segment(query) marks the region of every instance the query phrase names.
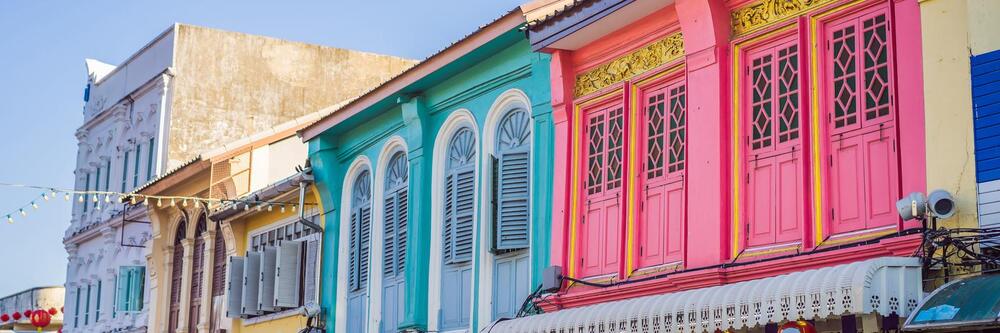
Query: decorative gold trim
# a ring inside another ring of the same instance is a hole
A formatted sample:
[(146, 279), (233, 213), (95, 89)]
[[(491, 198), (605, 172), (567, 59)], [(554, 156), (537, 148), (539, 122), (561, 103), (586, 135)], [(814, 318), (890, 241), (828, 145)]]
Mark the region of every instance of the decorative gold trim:
[(800, 14), (820, 6), (836, 1), (837, 0), (760, 0), (741, 8), (736, 9), (731, 12), (731, 18), (732, 32), (734, 36), (739, 36), (771, 24)]
[(574, 96), (577, 97), (589, 94), (667, 63), (682, 56), (684, 52), (683, 38), (681, 33), (677, 32), (620, 57), (610, 61), (577, 76), (574, 87)]

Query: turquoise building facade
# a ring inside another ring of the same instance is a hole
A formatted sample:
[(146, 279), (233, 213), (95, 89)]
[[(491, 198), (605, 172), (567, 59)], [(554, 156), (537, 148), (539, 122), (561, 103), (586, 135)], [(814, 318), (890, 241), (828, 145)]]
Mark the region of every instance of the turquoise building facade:
[(553, 159), (554, 148), (548, 54), (533, 52), (523, 30), (524, 18), (516, 9), (331, 114), (301, 132), (309, 147), (309, 156), (325, 215), (321, 301), (327, 313), (328, 332), (396, 332), (407, 328), (423, 331), (477, 331), (500, 317), (514, 317), (525, 298), (540, 284), (542, 271), (550, 265)]

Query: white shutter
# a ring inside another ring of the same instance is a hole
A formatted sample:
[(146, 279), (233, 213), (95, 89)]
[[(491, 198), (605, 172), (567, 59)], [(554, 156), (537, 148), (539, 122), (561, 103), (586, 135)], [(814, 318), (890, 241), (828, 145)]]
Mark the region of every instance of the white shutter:
[(319, 255), (321, 240), (321, 234), (316, 233), (307, 237), (306, 253), (304, 266), (305, 276), (304, 296), (305, 298), (303, 304), (318, 303), (318, 291), (319, 277), (317, 273), (319, 272)]
[(301, 270), (300, 266), (302, 246), (302, 241), (285, 241), (278, 246), (277, 255), (277, 276), (274, 282), (273, 304), (277, 307), (292, 308), (299, 306), (299, 279)]
[(260, 260), (261, 256), (260, 252), (248, 252), (244, 261), (243, 282), (243, 291), (241, 305), (241, 313), (244, 315), (257, 315), (261, 314), (259, 310), (258, 298), (258, 294), (260, 267)]
[(272, 300), (274, 299), (275, 289), (276, 261), (277, 249), (273, 246), (266, 246), (261, 253), (260, 266), (260, 276), (258, 292), (258, 304), (260, 311), (267, 312), (275, 311)]
[(231, 318), (238, 318), (242, 313), (242, 300), (244, 261), (244, 257), (230, 256), (227, 266), (227, 288), (226, 293), (227, 300), (226, 317)]

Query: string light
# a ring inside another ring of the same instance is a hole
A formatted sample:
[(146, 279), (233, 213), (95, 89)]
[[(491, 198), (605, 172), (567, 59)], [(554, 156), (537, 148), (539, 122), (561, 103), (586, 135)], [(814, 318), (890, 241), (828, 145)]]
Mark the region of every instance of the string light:
[(61, 193), (66, 201), (74, 200), (72, 196), (77, 195), (76, 202), (90, 206), (93, 202), (93, 211), (99, 211), (112, 208), (106, 206), (113, 205), (112, 196), (116, 196), (118, 203), (130, 202), (134, 205), (141, 201), (143, 205), (147, 206), (151, 204), (150, 200), (155, 199), (158, 207), (163, 207), (164, 199), (169, 200), (170, 207), (175, 207), (179, 200), (182, 207), (188, 207), (188, 202), (193, 201), (196, 205), (200, 202), (210, 207), (217, 207), (221, 205), (230, 205), (237, 210), (242, 203), (244, 211), (249, 211), (252, 205), (255, 210), (259, 212), (263, 211), (266, 205), (267, 212), (272, 212), (277, 208), (283, 213), (287, 212), (289, 207), (293, 213), (299, 209), (297, 205), (285, 202), (274, 202), (254, 200), (216, 199), (210, 198), (183, 196), (153, 196), (107, 191), (90, 191), (68, 190), (28, 185), (4, 183), (0, 182), (0, 186), (32, 188), (41, 190), (38, 196), (21, 207), (8, 212), (6, 216), (9, 223), (13, 223), (15, 215), (19, 214), (26, 218), (29, 210), (39, 210), (41, 200), (50, 201), (56, 198)]

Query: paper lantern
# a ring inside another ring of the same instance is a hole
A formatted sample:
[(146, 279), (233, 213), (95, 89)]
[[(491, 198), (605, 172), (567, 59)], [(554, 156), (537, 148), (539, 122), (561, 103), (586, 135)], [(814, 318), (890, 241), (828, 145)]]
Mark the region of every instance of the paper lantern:
[(14, 321), (20, 320), (22, 316), (21, 313), (17, 312), (14, 312), (12, 316)]
[(23, 316), (26, 318), (30, 318), (32, 315), (33, 311), (31, 310), (26, 310), (23, 312)]
[(59, 312), (58, 311), (57, 309), (53, 307), (54, 308), (50, 308), (48, 311), (49, 314), (54, 316), (55, 315)]
[(10, 320), (10, 316), (8, 314), (4, 313), (5, 314), (0, 315), (0, 321), (5, 322), (9, 321)]
[(36, 327), (40, 333), (43, 328), (47, 326), (51, 323), (51, 316), (48, 312), (44, 311), (34, 311), (31, 316), (30, 319), (31, 324)]

